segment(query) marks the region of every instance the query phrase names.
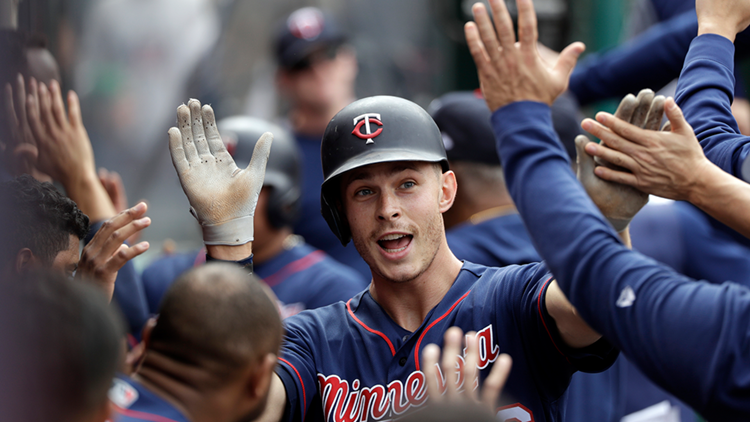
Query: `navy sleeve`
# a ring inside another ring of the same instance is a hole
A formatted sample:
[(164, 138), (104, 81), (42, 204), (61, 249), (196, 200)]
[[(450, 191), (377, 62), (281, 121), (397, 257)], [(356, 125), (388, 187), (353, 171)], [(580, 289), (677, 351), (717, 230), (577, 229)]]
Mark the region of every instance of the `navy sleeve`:
[(493, 114), (492, 119), (510, 193), (526, 223), (536, 247), (557, 279), (562, 289), (586, 321), (618, 347), (651, 379), (692, 406), (708, 418), (720, 420), (746, 418), (750, 412), (750, 402), (746, 398), (750, 388), (750, 299), (750, 290), (733, 283), (715, 285), (691, 280), (625, 247), (575, 178), (551, 124), (549, 107), (542, 103), (520, 102), (503, 107)]
[(678, 76), (691, 41), (697, 34), (697, 19), (694, 11), (689, 11), (662, 23), (655, 25), (639, 36), (624, 44), (602, 54), (591, 54), (575, 68), (570, 80), (569, 89), (576, 97), (582, 106), (593, 102), (615, 97), (619, 99), (629, 93), (636, 93), (644, 88), (660, 89)]
[[(131, 334), (140, 340), (141, 331), (150, 315), (143, 286), (142, 281), (131, 260), (127, 262), (118, 272), (116, 279), (113, 300), (119, 307), (126, 319)], [(89, 232), (83, 243), (88, 244), (102, 225), (103, 221), (93, 223)]]
[(741, 177), (741, 168), (750, 151), (750, 138), (741, 135), (731, 111), (734, 89), (734, 54), (735, 48), (731, 41), (719, 35), (706, 34), (696, 38), (691, 45), (678, 84), (675, 100), (682, 109), (687, 120), (693, 128), (708, 158), (728, 173)]
[(312, 337), (313, 329), (306, 329), (304, 322), (306, 313), (286, 318), (285, 323), (286, 332), (276, 372), (282, 381), (286, 390), (287, 400), (283, 421), (303, 421), (317, 393), (317, 377), (312, 348), (315, 342)]

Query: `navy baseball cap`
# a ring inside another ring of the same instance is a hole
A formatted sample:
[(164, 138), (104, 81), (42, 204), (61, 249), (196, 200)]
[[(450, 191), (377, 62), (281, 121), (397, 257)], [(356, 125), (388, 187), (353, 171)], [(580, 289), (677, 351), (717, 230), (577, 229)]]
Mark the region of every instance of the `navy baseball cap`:
[[(470, 91), (451, 92), (436, 99), (430, 104), (428, 110), (438, 126), (442, 134), (448, 160), (453, 161), (464, 161), (500, 165), (500, 161), (496, 151), (495, 137), (490, 119), (491, 115), (480, 90)], [(576, 136), (584, 133), (579, 124), (582, 119), (577, 103), (571, 95), (567, 93), (560, 96), (552, 105), (551, 111), (554, 128), (571, 160), (575, 161), (576, 153), (574, 140)]]
[(337, 47), (346, 42), (346, 37), (329, 14), (315, 7), (305, 7), (295, 11), (283, 22), (277, 34), (275, 44), (277, 59), (280, 66), (287, 69), (304, 68), (309, 66), (309, 56), (316, 52), (330, 50)]
[(462, 91), (446, 94), (434, 100), (427, 109), (440, 130), (442, 135), (448, 161), (464, 161), (500, 165), (500, 161), (496, 151), (494, 134), (490, 121), (490, 112), (480, 92)]

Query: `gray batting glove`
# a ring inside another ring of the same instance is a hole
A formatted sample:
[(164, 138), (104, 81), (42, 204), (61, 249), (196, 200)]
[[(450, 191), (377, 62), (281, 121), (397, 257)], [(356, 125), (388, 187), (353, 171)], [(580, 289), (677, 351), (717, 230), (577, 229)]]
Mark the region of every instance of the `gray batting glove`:
[(201, 225), (203, 232), (204, 243), (208, 245), (242, 245), (253, 240), (254, 233), (253, 218), (264, 177), (266, 165), (273, 137), (272, 133), (264, 133), (256, 145), (250, 163), (245, 170), (238, 168), (222, 141), (215, 123), (215, 118), (212, 108), (206, 104), (202, 109), (199, 100), (191, 99), (187, 106), (182, 105), (177, 108), (179, 129), (174, 127), (169, 129), (169, 145), (171, 157), (182, 186), (191, 206), (191, 212)]

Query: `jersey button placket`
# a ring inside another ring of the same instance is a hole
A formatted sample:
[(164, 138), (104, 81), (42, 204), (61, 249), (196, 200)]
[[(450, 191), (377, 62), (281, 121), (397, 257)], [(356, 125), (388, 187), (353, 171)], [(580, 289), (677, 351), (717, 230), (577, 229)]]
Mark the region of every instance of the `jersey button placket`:
[(400, 357), (399, 364), (401, 366), (405, 366), (406, 362), (407, 362), (407, 358), (406, 357), (402, 357), (401, 359)]

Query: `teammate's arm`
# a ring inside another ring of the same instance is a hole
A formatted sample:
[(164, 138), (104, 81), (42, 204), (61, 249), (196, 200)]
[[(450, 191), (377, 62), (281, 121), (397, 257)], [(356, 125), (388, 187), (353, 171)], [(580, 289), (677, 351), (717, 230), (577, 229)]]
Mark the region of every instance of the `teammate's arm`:
[(283, 416), (287, 400), (285, 387), (284, 387), (283, 383), (278, 375), (274, 373), (273, 376), (270, 387), (269, 394), (265, 410), (257, 420), (256, 418), (256, 422), (277, 422), (281, 420)]

